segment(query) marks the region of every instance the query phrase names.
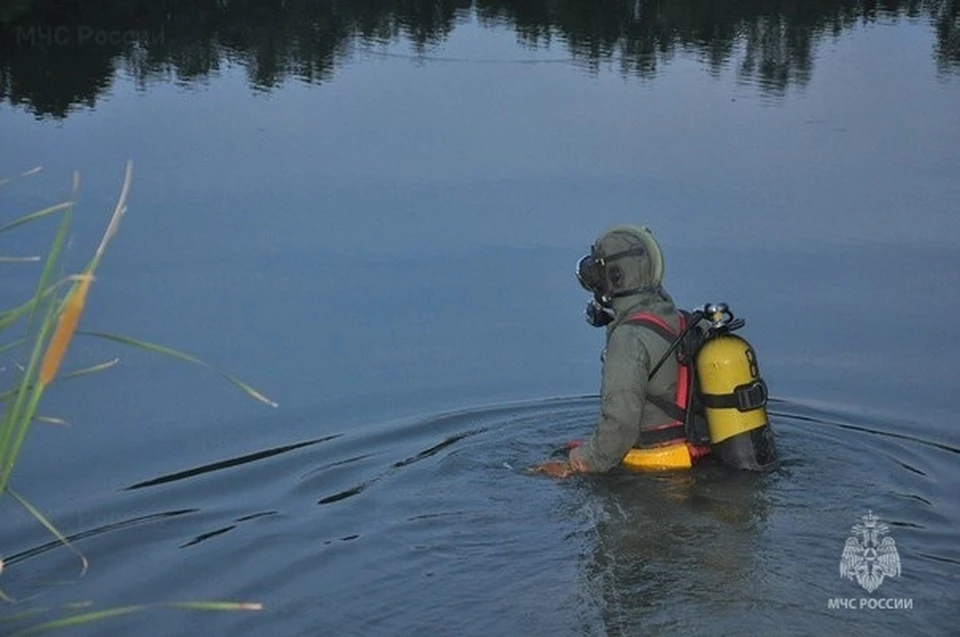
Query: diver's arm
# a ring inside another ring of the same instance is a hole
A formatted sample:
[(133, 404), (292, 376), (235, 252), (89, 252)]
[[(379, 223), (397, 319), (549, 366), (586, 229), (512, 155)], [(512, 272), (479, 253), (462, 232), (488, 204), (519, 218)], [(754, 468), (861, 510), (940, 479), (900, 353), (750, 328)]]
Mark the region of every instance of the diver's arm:
[(648, 354), (637, 331), (638, 327), (627, 323), (614, 329), (608, 342), (602, 382), (602, 405), (595, 432), (585, 444), (572, 450), (569, 459), (572, 470), (580, 472), (605, 472), (619, 464), (638, 439), (646, 394), (650, 363)]

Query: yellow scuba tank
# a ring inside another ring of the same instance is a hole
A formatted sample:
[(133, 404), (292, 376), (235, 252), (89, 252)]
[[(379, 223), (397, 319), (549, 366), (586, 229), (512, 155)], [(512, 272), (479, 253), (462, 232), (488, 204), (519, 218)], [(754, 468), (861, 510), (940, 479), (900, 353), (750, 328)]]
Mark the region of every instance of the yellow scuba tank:
[(760, 375), (757, 359), (753, 349), (746, 340), (730, 333), (746, 324), (742, 319), (735, 319), (725, 304), (704, 306), (704, 315), (712, 324), (696, 356), (696, 372), (699, 385), (699, 399), (703, 407), (711, 445), (711, 453), (726, 465), (734, 468), (761, 471), (771, 468), (777, 463), (778, 455), (766, 409), (767, 387)]

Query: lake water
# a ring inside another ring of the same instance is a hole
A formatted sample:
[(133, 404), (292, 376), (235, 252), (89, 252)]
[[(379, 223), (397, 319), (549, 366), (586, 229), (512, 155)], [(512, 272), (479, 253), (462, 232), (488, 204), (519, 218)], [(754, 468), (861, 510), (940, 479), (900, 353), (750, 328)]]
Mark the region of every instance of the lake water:
[[(74, 168), (82, 179), (67, 262), (80, 268), (90, 256), (115, 204), (127, 158), (135, 162), (129, 212), (99, 271), (81, 327), (125, 334), (183, 349), (243, 378), (280, 404), (276, 409), (254, 402), (208, 370), (87, 337), (73, 342), (69, 370), (120, 357), (116, 368), (51, 388), (41, 410), (72, 425), (34, 427), (12, 481), (91, 560), (88, 573), (9, 497), (0, 501), (0, 589), (20, 602), (0, 606), (0, 616), (46, 608), (31, 621), (63, 616), (63, 604), (88, 600), (94, 609), (134, 603), (207, 599), (263, 602), (260, 612), (218, 613), (154, 610), (106, 622), (78, 635), (855, 635), (956, 634), (960, 571), (957, 292), (960, 287), (960, 7), (956, 1), (862, 3), (554, 2), (103, 2), (91, 6), (26, 0), (0, 11), (0, 176), (43, 165), (43, 173), (0, 187), (0, 223), (68, 197)], [(770, 475), (733, 475), (710, 468), (681, 474), (614, 474), (556, 482), (522, 472), (567, 440), (588, 435), (596, 419), (602, 332), (587, 326), (573, 265), (599, 233), (620, 222), (650, 225), (664, 247), (667, 289), (683, 307), (725, 300), (746, 323), (772, 395), (770, 410), (784, 464)], [(889, 526), (903, 569), (871, 593), (838, 574), (844, 543), (870, 510)], [(0, 263), (0, 307), (10, 308), (32, 290), (39, 268)], [(39, 225), (0, 237), (0, 255), (41, 253), (54, 226)], [(23, 351), (0, 353), (0, 381), (8, 388)], [(0, 634), (31, 624), (7, 621)]]

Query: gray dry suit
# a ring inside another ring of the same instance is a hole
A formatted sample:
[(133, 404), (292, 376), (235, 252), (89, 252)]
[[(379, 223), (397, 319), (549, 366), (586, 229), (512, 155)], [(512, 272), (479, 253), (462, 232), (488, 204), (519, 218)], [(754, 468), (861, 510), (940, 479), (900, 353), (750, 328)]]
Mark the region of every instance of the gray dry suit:
[(613, 300), (611, 305), (616, 315), (614, 321), (606, 327), (606, 345), (602, 359), (602, 399), (601, 412), (593, 435), (578, 450), (577, 454), (591, 472), (604, 472), (618, 465), (632, 447), (637, 446), (641, 430), (647, 430), (673, 422), (662, 410), (648, 400), (648, 396), (656, 396), (669, 403), (675, 402), (678, 370), (678, 364), (675, 356), (668, 357), (655, 376), (648, 381), (649, 372), (672, 344), (646, 325), (623, 322), (636, 313), (648, 313), (660, 317), (676, 332), (679, 326), (678, 310), (667, 293), (658, 287)]

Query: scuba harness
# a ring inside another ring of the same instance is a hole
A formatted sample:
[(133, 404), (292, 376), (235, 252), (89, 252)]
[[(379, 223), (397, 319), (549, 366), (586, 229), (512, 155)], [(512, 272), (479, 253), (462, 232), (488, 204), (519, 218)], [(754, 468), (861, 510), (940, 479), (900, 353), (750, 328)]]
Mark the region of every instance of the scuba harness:
[[(632, 314), (624, 323), (643, 324), (671, 343), (647, 377), (652, 380), (672, 354), (678, 362), (677, 390), (674, 402), (665, 401), (661, 397), (647, 396), (647, 400), (656, 406), (671, 419), (667, 424), (640, 433), (639, 446), (628, 453), (623, 462), (628, 469), (688, 468), (701, 457), (712, 453), (725, 465), (738, 469), (765, 471), (776, 465), (778, 454), (766, 412), (767, 388), (761, 376), (754, 351), (746, 340), (731, 333), (746, 325), (742, 318), (735, 318), (725, 303), (705, 305), (691, 313), (680, 311), (680, 327), (677, 334), (660, 317), (645, 313)], [(705, 318), (708, 322), (705, 328), (699, 325)]]

